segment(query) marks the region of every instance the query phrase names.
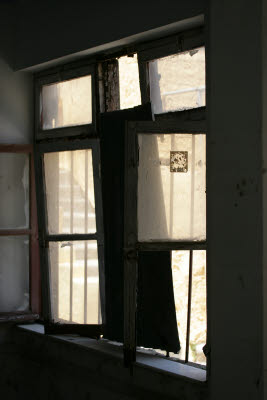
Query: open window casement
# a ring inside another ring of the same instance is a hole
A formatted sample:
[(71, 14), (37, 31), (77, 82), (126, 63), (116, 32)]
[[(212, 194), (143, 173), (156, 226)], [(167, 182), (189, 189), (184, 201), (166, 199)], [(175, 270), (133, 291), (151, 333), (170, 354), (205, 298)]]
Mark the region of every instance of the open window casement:
[(40, 243), (43, 278), (45, 333), (77, 333), (93, 337), (98, 337), (103, 334), (103, 328), (105, 323), (104, 278), (104, 252), (100, 166), (99, 144), (97, 139), (89, 139), (84, 141), (38, 144), (36, 148), (36, 156), (37, 168), (40, 173), (38, 178), (39, 192), (38, 204), (40, 212), (39, 216), (42, 229), (40, 233)]
[(106, 289), (106, 326), (105, 337), (110, 340), (118, 342), (123, 342), (123, 311), (124, 299), (123, 295), (124, 277), (123, 233), (124, 227), (124, 173), (125, 151), (125, 125), (127, 120), (151, 120), (151, 105), (147, 104), (130, 109), (102, 113), (100, 122), (101, 138), (101, 152), (103, 192), (103, 197), (105, 244), (105, 267)]
[(126, 143), (125, 178), (125, 220), (124, 243), (125, 254), (124, 269), (124, 299), (125, 303), (124, 338), (124, 352), (126, 365), (130, 365), (134, 360), (137, 346), (179, 353), (180, 343), (177, 329), (179, 325), (177, 305), (174, 300), (174, 290), (172, 256), (172, 251), (185, 250), (191, 255), (188, 259), (189, 278), (188, 303), (185, 311), (187, 327), (185, 345), (185, 362), (189, 361), (190, 338), (192, 283), (192, 265), (193, 255), (196, 250), (206, 250), (206, 148), (205, 121), (195, 121), (185, 120), (186, 113), (174, 113), (172, 119), (155, 122), (128, 122)]

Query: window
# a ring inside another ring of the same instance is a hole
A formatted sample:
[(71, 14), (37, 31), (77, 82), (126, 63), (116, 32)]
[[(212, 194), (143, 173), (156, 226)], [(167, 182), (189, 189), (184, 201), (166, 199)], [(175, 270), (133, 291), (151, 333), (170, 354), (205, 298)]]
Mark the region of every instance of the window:
[[(177, 358), (183, 361), (206, 364), (202, 349), (206, 342), (206, 290), (205, 286), (206, 270), (206, 147), (205, 123), (198, 122), (183, 122), (177, 114), (171, 120), (155, 122), (133, 122), (128, 124), (126, 166), (126, 221), (125, 226), (126, 272), (125, 293), (131, 293), (132, 297), (130, 302), (125, 302), (128, 318), (125, 322), (126, 339), (124, 343), (126, 355), (130, 362), (135, 356), (135, 344), (138, 338), (139, 313), (144, 314), (149, 312), (160, 313), (163, 306), (159, 302), (168, 302), (169, 321), (164, 321), (164, 312), (161, 320), (155, 320), (141, 329), (150, 333), (152, 327), (159, 330), (159, 336), (166, 336), (164, 340), (153, 338), (159, 352), (178, 353)], [(165, 333), (159, 329), (160, 324), (170, 324), (171, 315), (177, 321), (179, 336), (173, 332), (173, 338), (170, 337), (171, 327)], [(144, 344), (149, 342), (144, 331), (143, 337), (139, 339), (141, 347), (152, 347)], [(162, 276), (161, 284), (157, 286), (152, 276), (158, 274), (157, 281)], [(173, 288), (174, 300), (169, 294), (171, 284)], [(168, 283), (164, 277), (167, 273), (171, 274)], [(149, 305), (148, 296), (154, 300)], [(159, 291), (162, 296), (158, 302)], [(163, 257), (165, 252), (165, 262)], [(137, 302), (137, 312), (135, 307)]]
[[(40, 220), (42, 224), (42, 263), (45, 271), (47, 284), (44, 289), (46, 294), (47, 306), (45, 314), (46, 330), (55, 332), (57, 323), (61, 325), (60, 329), (68, 324), (67, 330), (71, 325), (88, 325), (88, 333), (97, 336), (101, 332), (104, 306), (103, 240), (102, 213), (100, 179), (100, 163), (98, 143), (97, 139), (87, 139), (68, 146), (68, 144), (59, 142), (38, 145), (36, 157), (41, 178), (39, 188), (40, 196), (39, 200), (43, 210)], [(80, 333), (80, 328), (76, 326), (76, 331)]]
[(115, 54), (101, 54), (96, 61), (85, 61), (36, 74), (36, 162), (38, 173), (38, 194), (41, 256), (43, 275), (44, 315), (46, 332), (78, 333), (124, 343), (125, 365), (129, 366), (135, 359), (136, 348), (155, 349), (160, 356), (166, 355), (184, 362), (206, 364), (202, 349), (206, 342), (206, 149), (205, 102), (205, 54), (202, 29), (147, 43), (137, 45), (130, 49), (122, 49)]
[(0, 253), (1, 259), (0, 292), (0, 320), (24, 320), (37, 318), (41, 310), (40, 295), (40, 282), (38, 237), (34, 175), (33, 152), (32, 146), (28, 145), (0, 145), (0, 165), (1, 172), (0, 187), (1, 199), (0, 222)]

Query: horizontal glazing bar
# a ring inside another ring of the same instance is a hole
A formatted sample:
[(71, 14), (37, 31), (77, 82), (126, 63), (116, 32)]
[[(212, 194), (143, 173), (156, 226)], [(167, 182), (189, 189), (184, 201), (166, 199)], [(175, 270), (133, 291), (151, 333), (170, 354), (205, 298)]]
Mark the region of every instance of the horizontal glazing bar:
[(173, 241), (175, 242), (141, 242), (137, 243), (137, 249), (143, 251), (147, 251), (174, 250), (197, 250), (206, 249), (207, 245), (206, 241), (204, 242), (179, 242)]
[(53, 242), (62, 241), (70, 241), (89, 240), (97, 240), (98, 238), (97, 232), (93, 234), (67, 234), (51, 235), (47, 235), (45, 239), (47, 241)]
[(0, 236), (15, 236), (26, 235), (30, 235), (32, 234), (32, 230), (30, 229), (0, 229)]

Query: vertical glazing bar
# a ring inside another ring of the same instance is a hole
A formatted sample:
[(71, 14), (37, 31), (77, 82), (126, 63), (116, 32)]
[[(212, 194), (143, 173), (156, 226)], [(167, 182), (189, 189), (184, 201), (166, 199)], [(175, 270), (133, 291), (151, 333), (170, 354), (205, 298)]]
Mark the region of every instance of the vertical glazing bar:
[(194, 199), (195, 187), (195, 135), (192, 135), (192, 145), (191, 172), (191, 201), (190, 220), (190, 237), (192, 238), (194, 235), (194, 211), (195, 203)]
[[(87, 234), (88, 230), (88, 150), (85, 150), (85, 231)], [(87, 246), (88, 242), (85, 242), (84, 249), (84, 322), (86, 325), (87, 321)]]
[[(71, 179), (70, 186), (70, 232), (73, 233), (73, 205), (74, 201), (73, 200), (74, 192), (73, 188), (74, 180), (74, 176), (73, 178), (74, 170), (73, 172), (74, 166), (73, 153), (71, 150), (70, 154), (71, 158), (71, 176), (70, 181)], [(72, 321), (72, 317), (73, 293), (73, 246), (71, 246), (70, 249), (70, 321)]]
[(192, 287), (192, 279), (193, 259), (193, 250), (190, 250), (189, 265), (189, 276), (188, 295), (188, 304), (187, 319), (187, 323), (186, 342), (186, 347), (185, 358), (185, 362), (188, 362), (189, 352), (190, 333), (191, 313), (191, 307)]
[[(173, 203), (174, 185), (174, 177), (173, 173), (170, 172), (170, 205), (169, 224), (169, 233), (168, 231), (169, 237), (171, 237), (173, 236)], [(175, 141), (174, 139), (174, 135), (171, 135), (171, 150), (175, 149), (174, 148)]]

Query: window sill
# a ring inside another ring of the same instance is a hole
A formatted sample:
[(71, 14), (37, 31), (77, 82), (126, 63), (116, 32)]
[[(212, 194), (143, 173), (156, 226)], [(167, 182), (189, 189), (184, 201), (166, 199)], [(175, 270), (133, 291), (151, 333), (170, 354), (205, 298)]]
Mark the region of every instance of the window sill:
[[(177, 378), (197, 383), (205, 383), (207, 379), (206, 370), (188, 365), (183, 364), (175, 361), (168, 360), (152, 355), (140, 353), (138, 351), (136, 363), (135, 362), (133, 369), (133, 374), (138, 373), (138, 369), (147, 370), (177, 379)], [(79, 336), (77, 335), (44, 335), (44, 326), (35, 322), (34, 324), (18, 325), (18, 329), (53, 339), (61, 342), (79, 346), (87, 350), (91, 350), (105, 355), (114, 357), (116, 359), (123, 361), (123, 356), (122, 345), (117, 343), (106, 341), (108, 340), (97, 340)]]

